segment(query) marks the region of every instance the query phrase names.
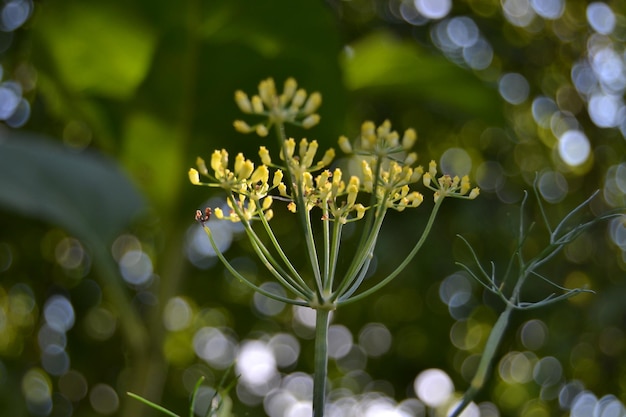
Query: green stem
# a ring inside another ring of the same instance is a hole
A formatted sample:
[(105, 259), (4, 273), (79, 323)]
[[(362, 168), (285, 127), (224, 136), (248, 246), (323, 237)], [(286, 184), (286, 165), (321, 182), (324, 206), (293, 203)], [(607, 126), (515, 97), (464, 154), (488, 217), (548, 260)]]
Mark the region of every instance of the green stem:
[(276, 122), (276, 129), (280, 147), (282, 151), (285, 162), (288, 180), (292, 189), (292, 193), (296, 201), (297, 213), (301, 226), (301, 230), (303, 231), (311, 268), (315, 278), (317, 295), (320, 303), (324, 303), (323, 287), (320, 268), (308, 210), (307, 210), (303, 194), (303, 186), (301, 178), (295, 178), (290, 163), (285, 147), (286, 136), (283, 122)]
[(439, 209), (443, 202), (444, 198), (440, 198), (435, 204), (422, 234), (418, 241), (411, 251), (400, 265), (384, 279), (372, 287), (355, 296), (345, 300), (340, 300), (338, 304), (343, 305), (354, 302), (370, 295), (389, 283), (392, 280), (401, 272), (402, 272), (415, 256), (424, 244), (430, 232)]
[(452, 414), (449, 417), (458, 417), (477, 394), (484, 385), (488, 377), (494, 357), (507, 329), (510, 316), (513, 309), (512, 305), (507, 304), (506, 308), (500, 315), (490, 333), (476, 373), (472, 379), (470, 386), (464, 395), (462, 400)]
[(325, 408), (325, 401), (328, 361), (328, 332), (330, 321), (330, 311), (324, 308), (320, 308), (316, 310), (315, 352), (314, 373), (313, 408), (313, 417), (323, 417)]
[[(256, 285), (251, 282), (238, 272), (228, 261), (220, 250), (215, 242), (209, 227), (205, 225), (202, 227), (209, 238), (211, 245), (219, 259), (231, 274), (241, 282), (255, 291), (269, 298), (289, 304), (303, 306), (308, 306), (310, 303), (303, 301), (290, 299), (267, 291)], [(271, 265), (266, 264), (266, 266), (272, 273)]]

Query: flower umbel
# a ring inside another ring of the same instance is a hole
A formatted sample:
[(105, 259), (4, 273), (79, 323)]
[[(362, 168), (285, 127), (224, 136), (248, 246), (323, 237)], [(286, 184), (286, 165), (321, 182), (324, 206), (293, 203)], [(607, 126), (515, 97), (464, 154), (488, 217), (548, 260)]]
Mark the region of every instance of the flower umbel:
[(254, 132), (261, 137), (266, 137), (271, 127), (276, 124), (292, 123), (308, 129), (318, 124), (320, 120), (320, 116), (316, 112), (322, 101), (321, 93), (315, 92), (308, 94), (305, 89), (298, 88), (296, 80), (291, 77), (285, 81), (282, 94), (278, 94), (273, 78), (269, 78), (260, 82), (258, 89), (258, 93), (249, 98), (247, 94), (240, 90), (235, 92), (235, 101), (243, 113), (265, 116), (267, 120), (251, 126), (239, 119), (234, 122), (235, 129), (242, 133), (250, 133)]
[[(270, 298), (292, 304), (311, 307), (316, 310), (316, 352), (313, 408), (315, 417), (322, 417), (324, 409), (329, 312), (345, 304), (359, 300), (379, 290), (402, 272), (423, 246), (445, 197), (472, 199), (478, 195), (478, 188), (471, 191), (468, 177), (437, 176), (436, 164), (432, 161), (426, 174), (421, 166), (415, 166), (419, 155), (412, 150), (418, 137), (416, 131), (408, 128), (401, 136), (386, 119), (379, 127), (370, 121), (363, 122), (359, 137), (352, 141), (343, 135), (338, 140), (338, 147), (358, 164), (359, 172), (346, 174), (340, 166), (333, 166), (336, 151), (331, 148), (318, 156), (320, 142), (304, 138), (299, 140), (285, 136), (285, 124), (293, 124), (306, 128), (314, 127), (320, 120), (317, 110), (322, 100), (319, 92), (308, 94), (291, 78), (285, 81), (282, 93), (278, 93), (273, 79), (269, 78), (259, 83), (258, 92), (250, 97), (242, 91), (235, 92), (235, 101), (242, 112), (251, 116), (260, 116), (265, 119), (253, 125), (239, 119), (233, 123), (236, 131), (267, 136), (272, 128), (278, 139), (278, 158), (273, 158), (267, 146), (259, 146), (259, 166), (238, 152), (231, 167), (226, 149), (213, 151), (210, 162), (210, 172), (202, 158), (196, 160), (197, 168), (188, 170), (191, 184), (219, 188), (227, 191), (228, 214), (218, 207), (197, 212), (196, 218), (202, 225), (217, 255), (227, 269), (245, 285)], [(365, 289), (361, 288), (369, 269), (387, 211), (391, 209), (399, 212), (420, 206), (425, 198), (414, 188), (421, 180), (426, 187), (434, 191), (434, 205), (422, 233), (399, 265), (378, 280), (370, 279)], [(207, 222), (211, 214), (217, 218), (241, 223), (256, 255), (267, 270), (285, 289), (289, 297), (270, 292), (250, 281), (235, 269), (219, 250)], [(307, 266), (296, 268), (281, 245), (268, 221), (274, 216), (275, 202), (286, 202), (286, 210), (295, 213), (300, 229), (298, 235), (302, 237)], [(360, 237), (354, 251), (348, 253), (341, 246), (345, 224), (358, 221)], [(260, 223), (259, 227), (252, 228), (252, 221)], [(317, 228), (312, 225), (314, 221), (321, 222)]]

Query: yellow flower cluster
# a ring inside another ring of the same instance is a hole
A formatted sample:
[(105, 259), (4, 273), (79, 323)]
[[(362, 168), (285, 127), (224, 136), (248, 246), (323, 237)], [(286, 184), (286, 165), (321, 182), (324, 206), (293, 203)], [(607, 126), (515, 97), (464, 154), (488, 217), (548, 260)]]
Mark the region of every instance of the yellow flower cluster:
[(423, 170), (422, 166), (412, 167), (417, 159), (417, 153), (410, 151), (416, 141), (417, 137), (415, 130), (411, 129), (406, 130), (401, 138), (397, 131), (391, 129), (391, 123), (387, 120), (377, 127), (372, 121), (367, 121), (362, 124), (360, 137), (352, 144), (348, 138), (344, 136), (339, 137), (339, 146), (345, 153), (352, 154), (361, 158), (362, 190), (369, 193), (375, 193), (379, 204), (401, 211), (409, 207), (413, 208), (419, 206), (423, 200), (423, 196), (418, 192), (410, 190), (410, 185), (418, 182), (422, 176)]
[(449, 175), (445, 174), (441, 176), (435, 181), (433, 181), (437, 174), (437, 165), (435, 161), (431, 161), (429, 164), (429, 171), (423, 175), (423, 182), (426, 187), (434, 191), (434, 201), (436, 202), (443, 197), (452, 197), (463, 198), (472, 200), (478, 196), (480, 191), (478, 187), (476, 187), (470, 190), (471, 187), (468, 175), (466, 175), (461, 178), (457, 176), (452, 177)]
[[(255, 169), (253, 161), (246, 159), (241, 152), (236, 156), (233, 170), (228, 168), (228, 162), (229, 156), (227, 151), (223, 149), (214, 151), (212, 155), (210, 165), (214, 175), (210, 174), (203, 159), (197, 158), (198, 169), (190, 168), (189, 177), (192, 184), (223, 188), (239, 195), (236, 200), (227, 200), (232, 212), (225, 216), (221, 209), (217, 208), (213, 211), (217, 218), (238, 221), (242, 219), (250, 220), (262, 215), (268, 220), (274, 215), (270, 208), (272, 201), (272, 197), (268, 195), (269, 191), (275, 188), (284, 189), (285, 185), (282, 182), (283, 175), (281, 170), (276, 170), (273, 175), (273, 182), (269, 183), (270, 172), (266, 165), (260, 165)], [(208, 178), (211, 182), (200, 182), (200, 174)]]
[[(331, 147), (316, 161), (319, 145), (316, 140), (301, 139), (298, 143), (292, 138), (280, 140), (280, 162), (274, 163), (267, 147), (260, 146), (258, 154), (262, 164), (257, 167), (241, 153), (237, 154), (232, 169), (228, 167), (228, 152), (224, 149), (214, 151), (209, 165), (214, 173), (210, 175), (203, 159), (197, 158), (198, 169), (191, 169), (188, 174), (193, 184), (220, 187), (234, 194), (227, 200), (232, 212), (226, 216), (219, 208), (214, 210), (216, 217), (238, 221), (255, 219), (262, 215), (266, 220), (272, 217), (270, 190), (275, 189), (282, 198), (289, 200), (288, 209), (293, 212), (300, 210), (309, 211), (316, 207), (322, 210), (322, 218), (343, 223), (363, 218), (367, 210), (375, 206), (382, 210), (390, 208), (400, 211), (420, 206), (424, 198), (420, 192), (410, 190), (423, 176), (423, 184), (435, 192), (435, 201), (448, 196), (472, 199), (479, 195), (478, 187), (470, 191), (469, 177), (460, 178), (444, 175), (433, 181), (437, 174), (436, 164), (432, 161), (426, 174), (421, 166), (413, 167), (418, 155), (412, 149), (417, 139), (416, 130), (408, 129), (401, 136), (386, 119), (379, 127), (369, 120), (362, 124), (359, 137), (351, 142), (345, 135), (338, 139), (339, 148), (360, 160), (361, 172), (344, 181), (341, 169), (328, 169), (335, 156), (335, 151)], [(242, 91), (235, 92), (235, 102), (244, 113), (266, 116), (265, 122), (252, 126), (242, 121), (235, 121), (235, 129), (245, 133), (254, 132), (265, 137), (272, 125), (280, 126), (288, 122), (310, 127), (320, 122), (316, 112), (321, 102), (321, 95), (316, 92), (308, 95), (304, 89), (299, 89), (295, 80), (291, 78), (286, 81), (282, 93), (278, 94), (273, 79), (269, 78), (259, 83), (258, 92), (250, 98)], [(373, 194), (372, 207), (366, 207), (359, 200), (359, 193)], [(200, 182), (200, 174), (211, 179), (206, 183)], [(283, 183), (283, 172), (284, 168), (288, 186)], [(270, 167), (275, 171), (270, 184)]]
[(240, 90), (235, 92), (235, 100), (241, 111), (245, 113), (265, 116), (267, 120), (252, 126), (241, 120), (235, 120), (234, 125), (235, 129), (242, 133), (249, 133), (254, 132), (262, 137), (266, 137), (271, 126), (277, 123), (293, 123), (308, 129), (319, 123), (320, 117), (316, 112), (321, 104), (322, 98), (320, 93), (316, 92), (309, 94), (303, 89), (298, 87), (295, 79), (289, 78), (285, 82), (282, 94), (278, 95), (273, 78), (269, 78), (259, 83), (258, 93), (249, 98), (247, 94)]

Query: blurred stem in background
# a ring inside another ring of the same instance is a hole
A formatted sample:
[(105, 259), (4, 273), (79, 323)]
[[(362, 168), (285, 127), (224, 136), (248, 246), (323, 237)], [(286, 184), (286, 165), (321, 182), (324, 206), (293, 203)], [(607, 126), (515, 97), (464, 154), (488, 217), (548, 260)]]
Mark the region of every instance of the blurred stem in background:
[[(544, 224), (549, 236), (549, 242), (538, 254), (529, 259), (525, 259), (524, 248), (528, 237), (535, 224), (525, 225), (524, 218), (528, 194), (526, 192), (520, 206), (519, 225), (516, 247), (510, 258), (506, 269), (500, 278), (496, 277), (495, 265), (492, 261), (490, 272), (483, 266), (475, 251), (467, 240), (459, 236), (470, 250), (474, 262), (477, 267), (477, 272), (464, 263), (456, 263), (465, 270), (482, 286), (489, 292), (495, 295), (505, 303), (505, 307), (491, 330), (475, 374), (460, 403), (455, 408), (450, 417), (458, 417), (480, 391), (489, 377), (491, 367), (499, 346), (508, 328), (509, 320), (513, 310), (527, 310), (541, 308), (584, 292), (594, 293), (586, 288), (564, 288), (541, 274), (539, 268), (550, 260), (565, 247), (590, 228), (598, 223), (623, 214), (623, 210), (615, 210), (596, 217), (586, 222), (577, 223), (575, 219), (597, 194), (596, 192), (561, 219), (556, 228), (552, 229), (535, 182), (534, 191)], [(531, 277), (538, 278), (554, 287), (563, 294), (551, 294), (542, 300), (534, 302), (521, 302), (521, 290)], [(507, 289), (512, 285), (512, 289), (507, 296)]]

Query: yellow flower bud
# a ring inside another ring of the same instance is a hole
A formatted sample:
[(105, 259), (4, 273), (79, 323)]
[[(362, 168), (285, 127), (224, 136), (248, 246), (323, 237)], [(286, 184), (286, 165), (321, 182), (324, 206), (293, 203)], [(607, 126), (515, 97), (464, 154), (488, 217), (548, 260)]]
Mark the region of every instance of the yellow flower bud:
[(252, 184), (256, 184), (260, 183), (263, 184), (267, 184), (267, 183), (269, 179), (269, 171), (266, 165), (261, 165), (253, 172), (251, 178), (250, 176), (250, 181)]
[(268, 78), (268, 79), (261, 81), (259, 85), (259, 94), (263, 102), (269, 107), (273, 107), (273, 100), (276, 95), (276, 90), (274, 81), (272, 78)]
[(300, 108), (303, 104), (306, 98), (307, 94), (305, 90), (303, 89), (298, 89), (295, 94), (292, 101), (291, 108), (295, 110)]
[(393, 131), (387, 135), (387, 139), (386, 140), (387, 144), (390, 148), (394, 148), (399, 146), (399, 136), (397, 132)]
[(418, 156), (416, 152), (412, 152), (408, 154), (404, 161), (405, 164), (407, 165), (411, 165), (417, 161)]
[(238, 153), (235, 158), (234, 171), (236, 175), (240, 175), (241, 170), (245, 161), (245, 159), (243, 153)]
[(431, 177), (430, 173), (427, 173), (423, 174), (423, 182), (424, 186), (429, 187), (431, 182)]
[(324, 170), (316, 179), (316, 183), (318, 188), (323, 188), (328, 182), (332, 175), (330, 171), (328, 170)]
[(241, 179), (248, 179), (254, 170), (254, 164), (249, 160), (245, 160), (242, 165), (241, 168), (237, 174), (238, 178)]
[(254, 113), (259, 114), (263, 113), (264, 110), (262, 98), (257, 95), (254, 95), (251, 100), (251, 102), (252, 108)]
[(197, 170), (192, 168), (191, 168), (188, 173), (189, 178), (190, 182), (194, 185), (196, 185), (200, 184), (199, 174)]
[(340, 136), (338, 140), (338, 144), (340, 148), (344, 153), (348, 154), (352, 153), (352, 148), (351, 144), (349, 140), (346, 136)]
[(373, 175), (372, 170), (370, 165), (366, 160), (362, 160), (361, 165), (361, 167), (363, 175), (363, 185), (365, 190), (367, 191), (371, 191), (373, 187)]
[(259, 155), (261, 159), (261, 162), (266, 165), (271, 165), (271, 158), (269, 152), (265, 146), (260, 146), (259, 151)]
[(235, 93), (235, 99), (236, 103), (241, 111), (245, 113), (251, 113), (252, 111), (252, 106), (250, 101), (248, 97), (243, 91), (239, 90), (238, 89)]
[(308, 129), (320, 123), (320, 116), (317, 114), (312, 114), (308, 116), (302, 121), (302, 126), (307, 129)]
[(339, 189), (341, 182), (342, 175), (342, 171), (338, 168), (336, 168), (333, 173), (332, 178), (332, 182), (334, 188)]
[(292, 200), (287, 206), (288, 210), (293, 213), (297, 212), (296, 211), (296, 205)]
[(294, 138), (290, 138), (284, 141), (284, 149), (287, 155), (283, 156), (283, 159), (291, 159), (293, 158), (293, 154), (295, 150), (295, 146), (296, 146)]
[(256, 126), (256, 134), (260, 136), (260, 137), (264, 137), (268, 135), (268, 130), (266, 126), (262, 124), (260, 124)]
[(270, 209), (270, 210), (265, 211), (264, 214), (265, 219), (268, 221), (272, 219), (274, 214), (273, 210)]
[(319, 107), (320, 106), (322, 101), (322, 97), (320, 93), (319, 92), (315, 92), (311, 94), (306, 102), (302, 111), (305, 114), (311, 114), (315, 112)]
[(198, 157), (197, 156), (196, 163), (196, 164), (198, 167), (199, 172), (204, 175), (208, 175), (208, 171), (204, 160), (202, 158)]
[(423, 169), (421, 166), (417, 166), (419, 167), (414, 168), (411, 175), (410, 182), (413, 183), (418, 182), (421, 177), (423, 173)]
[(463, 195), (467, 194), (470, 189), (470, 183), (469, 178), (466, 174), (461, 180), (461, 185), (460, 194)]
[(406, 130), (403, 136), (402, 141), (402, 146), (404, 150), (408, 150), (413, 147), (414, 144), (417, 138), (417, 134), (415, 130), (411, 128)]
[(216, 173), (216, 177), (220, 177), (227, 165), (228, 161), (228, 154), (223, 148), (221, 151), (217, 150), (214, 151), (211, 158), (211, 167), (214, 171)]
[(300, 148), (300, 152), (302, 159), (301, 165), (305, 167), (309, 167), (313, 164), (313, 159), (318, 149), (318, 142), (314, 139), (306, 148), (305, 146), (306, 151), (303, 156), (302, 150), (303, 148), (302, 144), (307, 142), (303, 138)]
[(224, 219), (224, 214), (221, 208), (218, 207), (214, 209), (213, 212), (216, 218), (220, 219)]
[(413, 192), (407, 197), (410, 203), (411, 207), (415, 208), (419, 206), (423, 201), (423, 196), (421, 193), (417, 192)]
[(285, 184), (281, 182), (281, 183), (278, 184), (277, 188), (281, 196), (285, 197), (289, 196), (287, 194), (287, 190)]
[(358, 177), (356, 176), (352, 176), (347, 187), (348, 196), (347, 199), (347, 204), (348, 206), (352, 206), (355, 204), (359, 189), (359, 184), (360, 182)]
[(270, 196), (268, 196), (263, 199), (262, 206), (263, 210), (265, 210), (269, 209), (272, 204), (273, 200), (274, 199)]
[(469, 195), (469, 199), (474, 199), (479, 195), (480, 191), (478, 187), (475, 187), (470, 193)]
[(313, 178), (310, 172), (304, 172), (302, 175), (303, 183), (305, 190), (308, 191), (314, 188), (313, 179)]
[(356, 204), (354, 207), (357, 213), (357, 219), (362, 219), (364, 216), (366, 211), (366, 207), (359, 203), (360, 204)]
[(286, 81), (285, 80), (283, 93), (281, 97), (281, 105), (285, 105), (291, 100), (295, 93), (297, 87), (297, 83), (295, 79), (290, 77)]
[(391, 123), (387, 118), (376, 130), (376, 132), (379, 137), (381, 137), (389, 134), (391, 129)]
[(233, 124), (235, 130), (241, 133), (250, 133), (252, 129), (251, 128), (247, 123), (241, 120), (235, 120)]
[(439, 191), (436, 191), (434, 194), (433, 198), (435, 203), (441, 198), (441, 195)]
[(437, 165), (435, 161), (433, 160), (431, 160), (429, 164), (429, 174), (431, 178), (435, 178), (437, 174)]
[(325, 153), (322, 159), (319, 164), (322, 167), (330, 165), (335, 156), (335, 152), (333, 148), (329, 148)]
[(277, 170), (274, 172), (273, 181), (273, 187), (277, 187), (280, 185), (283, 178), (283, 174), (282, 170)]

